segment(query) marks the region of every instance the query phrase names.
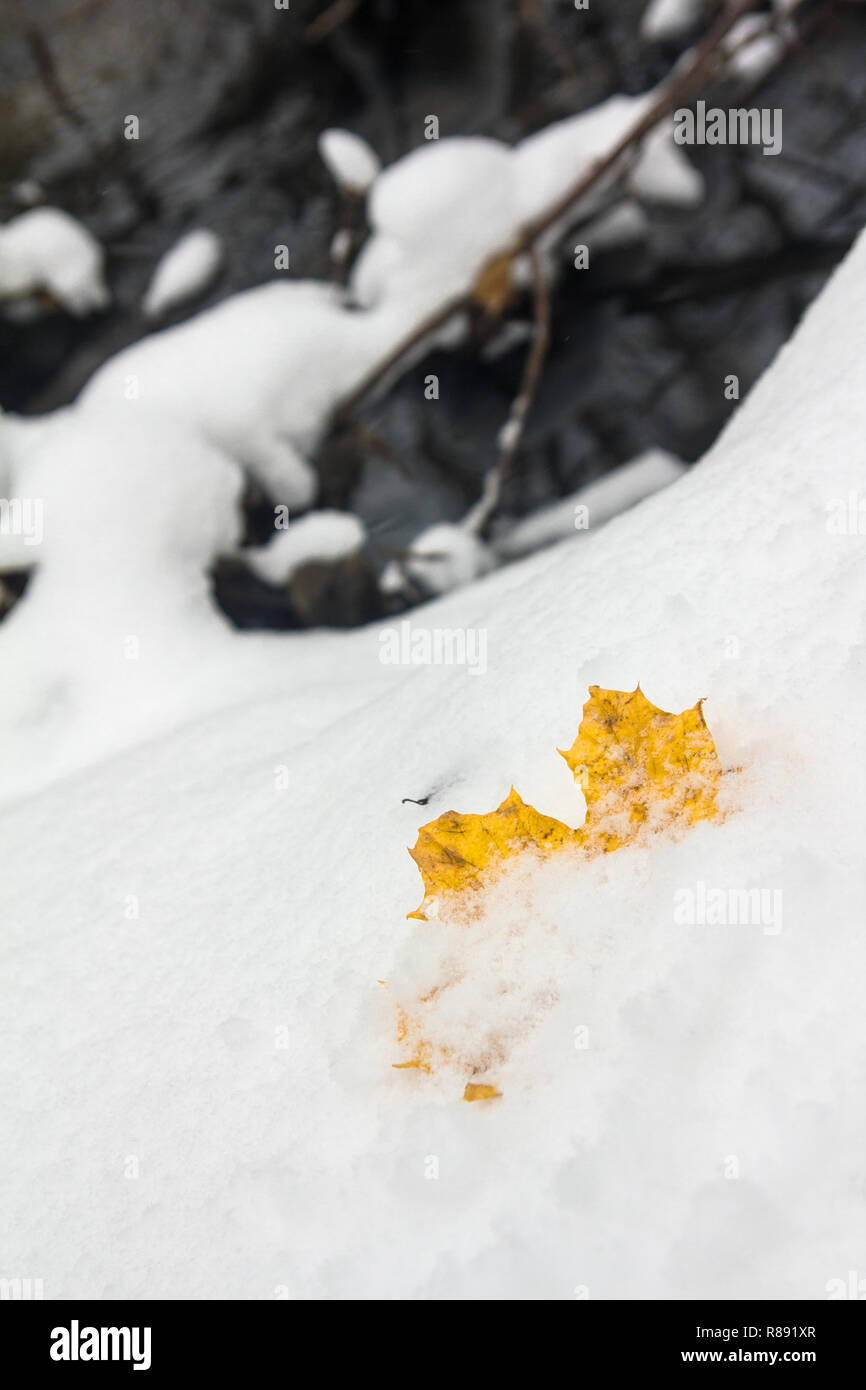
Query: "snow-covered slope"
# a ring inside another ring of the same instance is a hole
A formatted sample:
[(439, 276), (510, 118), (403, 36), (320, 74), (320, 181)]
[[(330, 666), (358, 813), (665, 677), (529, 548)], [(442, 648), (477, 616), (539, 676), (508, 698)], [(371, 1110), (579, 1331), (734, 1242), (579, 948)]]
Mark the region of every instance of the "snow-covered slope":
[[(378, 628), (330, 638), (224, 638), (224, 692), (210, 667), (210, 714), (9, 805), (0, 821), (5, 1039), (0, 1049), (5, 1127), (3, 1273), (42, 1276), (47, 1296), (496, 1298), (826, 1296), (827, 1282), (862, 1264), (866, 1222), (862, 1169), (866, 1048), (863, 836), (864, 538), (844, 522), (866, 479), (866, 240), (862, 240), (708, 457), (684, 479), (592, 535), (512, 566), (410, 615), (413, 626), (484, 629), (488, 668), (382, 666)], [(464, 975), (462, 1028), (500, 1038), (502, 1100), (466, 1106), (456, 1078), (396, 1071), (393, 1000), (377, 980), (409, 997), (440, 949), (437, 925), (405, 921), (421, 885), (407, 851), (419, 824), (447, 809), (487, 811), (514, 785), (539, 809), (579, 823), (583, 805), (555, 748), (571, 743), (589, 683), (628, 690), (638, 682), (657, 705), (679, 711), (700, 697), (726, 769), (728, 819), (574, 869), (522, 860), (479, 923), (455, 946)], [(698, 887), (781, 891), (772, 920), (710, 927), (676, 921), (675, 902)]]

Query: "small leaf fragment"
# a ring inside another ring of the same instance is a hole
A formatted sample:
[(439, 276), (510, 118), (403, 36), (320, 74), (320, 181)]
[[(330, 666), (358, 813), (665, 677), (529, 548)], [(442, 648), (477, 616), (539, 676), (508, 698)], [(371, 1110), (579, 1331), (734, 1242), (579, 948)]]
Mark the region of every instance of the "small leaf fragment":
[(472, 1102), (497, 1098), (501, 1098), (502, 1093), (494, 1086), (489, 1084), (475, 1083), (467, 1083), (464, 1092), (462, 1099), (467, 1102)]

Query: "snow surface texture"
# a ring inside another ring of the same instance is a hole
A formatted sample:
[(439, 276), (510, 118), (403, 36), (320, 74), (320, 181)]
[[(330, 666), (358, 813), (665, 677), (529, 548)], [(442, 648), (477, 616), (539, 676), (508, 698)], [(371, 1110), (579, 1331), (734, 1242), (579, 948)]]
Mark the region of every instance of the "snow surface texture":
[(165, 253), (158, 263), (142, 302), (142, 311), (147, 318), (157, 319), (179, 304), (203, 291), (211, 282), (219, 269), (223, 255), (222, 242), (216, 234), (207, 229), (195, 229), (186, 234)]
[(12, 299), (42, 291), (47, 292), (63, 307), (76, 316), (84, 316), (107, 306), (110, 296), (103, 275), (104, 253), (100, 244), (85, 227), (62, 210), (50, 207), (40, 207), (22, 213), (0, 227), (0, 299)]
[[(455, 666), (382, 666), (378, 628), (337, 635), (207, 635), (210, 669), (189, 653), (187, 723), (178, 697), (174, 732), (156, 738), (168, 697), (131, 715), (119, 690), (89, 751), (93, 765), (11, 803), (2, 816), (5, 1028), (0, 1054), (6, 1156), (2, 1274), (42, 1276), (46, 1297), (549, 1298), (826, 1297), (827, 1282), (861, 1265), (866, 1229), (862, 1172), (866, 1023), (863, 1007), (864, 637), (863, 535), (827, 523), (862, 488), (866, 461), (866, 239), (862, 239), (707, 458), (681, 480), (589, 537), (509, 567), (410, 615), (413, 625), (484, 630), (489, 664), (484, 678)], [(724, 766), (731, 813), (723, 823), (593, 862), (577, 875), (563, 864), (519, 861), (480, 924), (449, 945), (466, 971), (462, 1028), (502, 1041), (501, 1100), (466, 1106), (454, 1077), (396, 1071), (393, 1000), (376, 981), (421, 988), (439, 949), (438, 927), (404, 919), (421, 898), (420, 878), (406, 851), (420, 823), (448, 810), (487, 811), (515, 785), (539, 810), (580, 823), (582, 802), (555, 747), (571, 743), (589, 683), (628, 690), (638, 682), (657, 705), (677, 712), (701, 697)], [(674, 894), (697, 886), (782, 890), (782, 927), (677, 925)], [(42, 734), (62, 705), (31, 712), (30, 786), (56, 771)], [(182, 628), (176, 616), (139, 665), (157, 662)], [(200, 545), (218, 545), (228, 521), (209, 513)], [(96, 763), (120, 732), (141, 745)], [(118, 632), (136, 632), (135, 607), (120, 616)]]

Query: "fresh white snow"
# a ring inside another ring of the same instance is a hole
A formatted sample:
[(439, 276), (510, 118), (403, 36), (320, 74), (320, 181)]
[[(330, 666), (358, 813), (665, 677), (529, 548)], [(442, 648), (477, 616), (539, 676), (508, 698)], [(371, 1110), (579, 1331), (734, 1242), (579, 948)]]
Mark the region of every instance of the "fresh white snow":
[[(373, 232), (353, 267), (351, 287), (356, 302), (367, 307), (395, 300), (417, 304), (420, 315), (469, 290), (488, 259), (506, 248), (524, 224), (543, 214), (629, 131), (656, 97), (650, 92), (637, 97), (614, 96), (597, 106), (550, 125), (511, 148), (499, 141), (478, 137), (455, 137), (427, 143), (383, 170), (371, 187), (368, 209)], [(626, 182), (626, 194), (647, 202), (692, 207), (704, 196), (703, 179), (674, 141), (672, 121), (665, 121), (646, 138)], [(555, 245), (569, 223), (607, 208), (614, 176), (602, 180), (544, 240), (543, 250)]]
[(123, 406), (137, 418), (148, 412), (173, 415), (247, 467), (273, 494), (275, 500), (297, 511), (309, 505), (315, 494), (315, 477), (305, 454), (315, 446), (335, 404), (362, 380), (370, 368), (412, 326), (412, 317), (398, 307), (367, 315), (348, 313), (333, 287), (316, 281), (274, 282), (233, 296), (182, 323), (145, 338), (111, 358), (92, 377), (79, 398), (79, 405), (89, 410), (93, 404)]
[(641, 31), (646, 38), (652, 40), (664, 40), (675, 39), (688, 32), (700, 22), (705, 8), (705, 0), (650, 0), (641, 20)]
[[(512, 179), (512, 151), (500, 141), (479, 137), (456, 137), (425, 143), (382, 171), (371, 187), (367, 212), (373, 232), (354, 265), (351, 286), (356, 302), (367, 307), (386, 301), (410, 299), (428, 312), (449, 298), (466, 292), (489, 256), (507, 246), (520, 221)], [(564, 172), (560, 166), (558, 187), (563, 188)]]
[(360, 519), (350, 513), (324, 509), (307, 514), (293, 522), (265, 545), (246, 548), (242, 553), (248, 565), (260, 578), (273, 585), (284, 584), (302, 566), (312, 561), (336, 561), (362, 549), (366, 538), (366, 530)]
[(723, 48), (729, 55), (727, 71), (733, 75), (746, 81), (757, 82), (775, 68), (785, 55), (788, 46), (795, 34), (794, 26), (788, 23), (781, 23), (775, 30), (768, 30), (765, 15), (750, 14), (745, 16), (733, 26), (723, 42)]

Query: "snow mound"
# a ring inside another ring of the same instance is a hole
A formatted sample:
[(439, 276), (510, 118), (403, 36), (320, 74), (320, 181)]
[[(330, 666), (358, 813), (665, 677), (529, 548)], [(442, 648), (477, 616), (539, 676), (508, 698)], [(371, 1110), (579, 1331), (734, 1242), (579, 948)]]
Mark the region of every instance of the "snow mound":
[[(213, 604), (207, 572), (213, 559), (237, 547), (241, 474), (232, 462), (171, 419), (95, 409), (87, 413), (63, 412), (37, 436), (21, 458), (19, 493), (40, 508), (40, 544), (21, 555), (37, 567), (25, 595), (0, 628), (3, 661), (16, 675), (0, 689), (0, 737), (6, 773), (6, 795), (18, 784), (42, 778), (53, 761), (55, 773), (124, 743), (123, 720), (159, 721), (161, 705), (180, 699), (186, 709), (201, 707), (203, 675), (232, 634)], [(28, 736), (38, 729), (44, 758), (35, 766)]]
[[(365, 307), (403, 299), (429, 311), (450, 298), (468, 292), (487, 260), (503, 251), (526, 223), (545, 214), (564, 193), (615, 147), (655, 100), (654, 92), (635, 97), (618, 96), (542, 129), (511, 148), (496, 140), (476, 137), (454, 137), (427, 143), (385, 169), (373, 182), (368, 203), (372, 232), (353, 269), (351, 284), (354, 300)], [(672, 121), (665, 121), (644, 140), (624, 193), (648, 202), (690, 207), (704, 197), (704, 181), (674, 140)], [(618, 171), (614, 170), (597, 184), (545, 237), (546, 250), (576, 217), (586, 218), (606, 204)]]
[(467, 289), (492, 252), (505, 246), (518, 223), (511, 178), (511, 151), (500, 141), (478, 137), (456, 137), (424, 144), (384, 170), (372, 185), (367, 212), (373, 232), (359, 255), (352, 276), (352, 291), (358, 303), (368, 307), (386, 299), (408, 296), (430, 308)]
[(469, 583), (492, 569), (495, 563), (493, 555), (485, 544), (465, 526), (446, 523), (440, 523), (428, 528), (413, 540), (404, 558), (399, 562), (390, 562), (383, 572), (380, 583), (384, 593), (394, 593), (403, 588), (406, 577), (420, 586), (425, 595), (440, 595)]
[[(204, 437), (245, 465), (273, 493), (275, 500), (297, 511), (311, 504), (315, 490), (314, 473), (303, 454), (315, 444), (336, 400), (359, 380), (370, 357), (364, 355), (359, 326), (342, 309), (331, 286), (311, 281), (270, 284), (238, 294), (182, 323), (152, 335), (117, 354), (95, 373), (79, 397), (80, 406), (124, 406), (136, 417), (147, 408), (186, 421)], [(375, 332), (370, 335), (375, 353)]]
[(321, 510), (300, 518), (264, 546), (250, 547), (243, 551), (243, 557), (254, 572), (266, 582), (276, 586), (287, 582), (300, 567), (312, 561), (337, 561), (363, 548), (366, 537), (365, 527), (359, 518), (349, 513), (330, 510)]

